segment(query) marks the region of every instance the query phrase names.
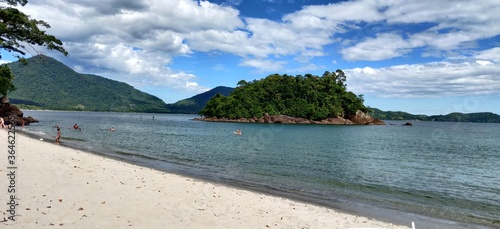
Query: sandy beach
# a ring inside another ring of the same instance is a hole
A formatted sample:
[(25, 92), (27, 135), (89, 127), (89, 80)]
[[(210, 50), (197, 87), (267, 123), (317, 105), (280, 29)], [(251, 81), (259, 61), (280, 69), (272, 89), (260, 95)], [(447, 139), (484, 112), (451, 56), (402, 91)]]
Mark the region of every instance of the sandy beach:
[[(324, 207), (204, 181), (143, 167), (54, 144), (54, 139), (37, 140), (17, 133), (15, 140), (16, 169), (9, 168), (7, 156), (8, 152), (8, 132), (1, 129), (0, 174), (8, 174), (15, 170), (15, 178), (4, 175), (0, 176), (0, 219), (2, 228), (42, 228), (49, 227), (72, 228), (411, 228), (411, 222), (404, 226), (396, 225), (364, 217), (344, 213)], [(15, 206), (8, 205), (11, 195), (15, 195)], [(10, 220), (11, 214), (8, 209), (15, 209), (15, 221)], [(9, 193), (9, 185), (15, 182), (14, 193)]]

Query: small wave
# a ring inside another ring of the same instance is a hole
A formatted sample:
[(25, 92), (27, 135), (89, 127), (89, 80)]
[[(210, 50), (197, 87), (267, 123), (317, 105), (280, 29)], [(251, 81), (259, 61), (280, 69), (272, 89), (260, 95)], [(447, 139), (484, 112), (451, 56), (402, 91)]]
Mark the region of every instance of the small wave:
[(67, 137), (63, 137), (61, 138), (65, 140), (78, 141), (82, 141), (83, 142), (87, 140), (77, 138)]
[(137, 154), (121, 151), (115, 151), (116, 154), (125, 156), (130, 157), (135, 157), (144, 159), (153, 160), (160, 160), (161, 162), (161, 159), (145, 155)]
[(23, 129), (22, 131), (29, 134), (40, 135), (46, 136), (49, 135), (45, 132), (41, 131), (34, 131), (26, 129)]

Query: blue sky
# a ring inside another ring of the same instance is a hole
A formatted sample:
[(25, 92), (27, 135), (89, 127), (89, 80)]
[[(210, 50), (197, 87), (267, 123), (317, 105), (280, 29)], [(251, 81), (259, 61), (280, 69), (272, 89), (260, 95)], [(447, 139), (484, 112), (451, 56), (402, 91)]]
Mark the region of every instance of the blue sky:
[[(66, 57), (37, 46), (31, 53), (39, 52), (53, 57), (79, 72), (93, 74), (128, 83), (138, 89), (154, 95), (170, 103), (189, 97), (218, 86), (235, 87), (238, 81), (260, 79), (274, 73), (294, 75), (305, 74), (321, 75), (326, 71), (341, 69), (347, 74), (347, 89), (365, 96), (365, 105), (385, 110), (404, 111), (416, 114), (445, 114), (453, 112), (492, 112), (500, 114), (500, 2), (496, 0), (463, 1), (457, 0), (433, 0), (411, 1), (383, 0), (333, 1), (307, 0), (223, 0), (203, 1), (181, 0), (109, 0), (31, 0), (20, 10), (36, 18), (48, 22), (51, 26), (48, 32), (61, 39), (70, 55)], [(4, 62), (12, 59), (2, 54)]]

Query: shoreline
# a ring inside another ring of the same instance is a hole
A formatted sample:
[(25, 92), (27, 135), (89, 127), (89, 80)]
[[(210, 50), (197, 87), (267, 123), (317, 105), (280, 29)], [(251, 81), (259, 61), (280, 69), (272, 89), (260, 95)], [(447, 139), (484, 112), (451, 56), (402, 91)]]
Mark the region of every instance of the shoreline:
[[(179, 227), (209, 228), (232, 227), (257, 228), (278, 227), (343, 228), (411, 228), (411, 221), (407, 226), (397, 225), (339, 211), (313, 204), (263, 193), (171, 173), (141, 166), (89, 152), (38, 140), (16, 132), (16, 148), (18, 153), (17, 188), (16, 192), (19, 205), (16, 206), (16, 221), (0, 222), (5, 226), (21, 226), (25, 228), (36, 228), (54, 226), (67, 226), (79, 228), (85, 228), (92, 225), (99, 225), (103, 227), (120, 227), (129, 226), (142, 228)], [(0, 189), (7, 189), (6, 177), (0, 183)], [(7, 190), (0, 192), (3, 203), (8, 196)], [(0, 209), (1, 220), (9, 214), (4, 209)], [(7, 131), (0, 131), (0, 139), (7, 139)], [(0, 173), (4, 173), (7, 167), (2, 165)]]
[[(119, 162), (170, 174), (177, 175), (186, 178), (228, 187), (230, 189), (240, 189), (260, 194), (282, 198), (306, 204), (310, 204), (331, 209), (337, 212), (373, 219), (391, 224), (409, 226), (413, 220), (418, 228), (493, 228), (482, 224), (468, 223), (463, 221), (444, 219), (437, 216), (421, 215), (417, 213), (412, 213), (404, 211), (378, 207), (365, 203), (358, 202), (353, 199), (347, 200), (326, 198), (309, 193), (303, 193), (297, 190), (285, 190), (259, 184), (236, 180), (229, 178), (203, 174), (203, 170), (196, 170), (193, 172), (192, 168), (179, 164), (167, 162), (163, 163), (165, 161), (124, 152), (119, 151), (115, 152), (101, 152), (96, 149), (90, 149), (82, 148), (77, 144), (75, 145), (67, 144), (68, 142), (77, 143), (79, 142), (68, 139), (59, 146), (53, 144), (53, 136), (38, 133), (18, 128), (16, 132), (34, 140), (36, 145), (39, 141), (40, 137), (48, 138), (48, 144), (58, 148), (66, 148), (72, 151), (80, 151), (84, 153), (113, 160)], [(0, 191), (2, 187), (0, 180)], [(3, 212), (0, 207), (0, 214)]]
[(326, 119), (318, 120), (317, 121), (304, 118), (287, 116), (288, 115), (270, 115), (266, 113), (260, 118), (255, 117), (249, 118), (240, 118), (210, 117), (204, 117), (194, 118), (193, 120), (199, 121), (216, 122), (223, 122), (246, 123), (266, 123), (270, 124), (274, 123), (281, 124), (307, 124), (330, 125), (387, 125), (384, 121), (374, 118), (370, 115), (359, 110), (358, 110), (355, 115), (349, 118), (340, 116), (327, 118)]

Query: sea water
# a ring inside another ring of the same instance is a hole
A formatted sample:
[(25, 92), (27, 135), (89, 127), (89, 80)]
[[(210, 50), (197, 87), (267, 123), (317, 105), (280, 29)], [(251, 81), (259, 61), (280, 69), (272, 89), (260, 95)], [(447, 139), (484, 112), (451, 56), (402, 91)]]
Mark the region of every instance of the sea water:
[[(57, 132), (54, 126), (58, 125), (62, 132), (62, 144), (114, 157), (166, 171), (178, 173), (320, 204), (358, 214), (386, 219), (398, 223), (410, 225), (413, 220), (421, 228), (457, 228), (500, 227), (500, 124), (424, 122), (414, 121), (412, 126), (403, 126), (403, 122), (387, 121), (387, 125), (377, 126), (309, 125), (203, 122), (191, 120), (197, 115), (42, 111), (25, 111), (25, 116), (29, 115), (40, 121), (22, 129), (26, 132), (53, 142)], [(243, 135), (232, 134), (238, 129), (242, 129)], [(79, 124), (80, 130), (73, 130), (74, 123)]]

